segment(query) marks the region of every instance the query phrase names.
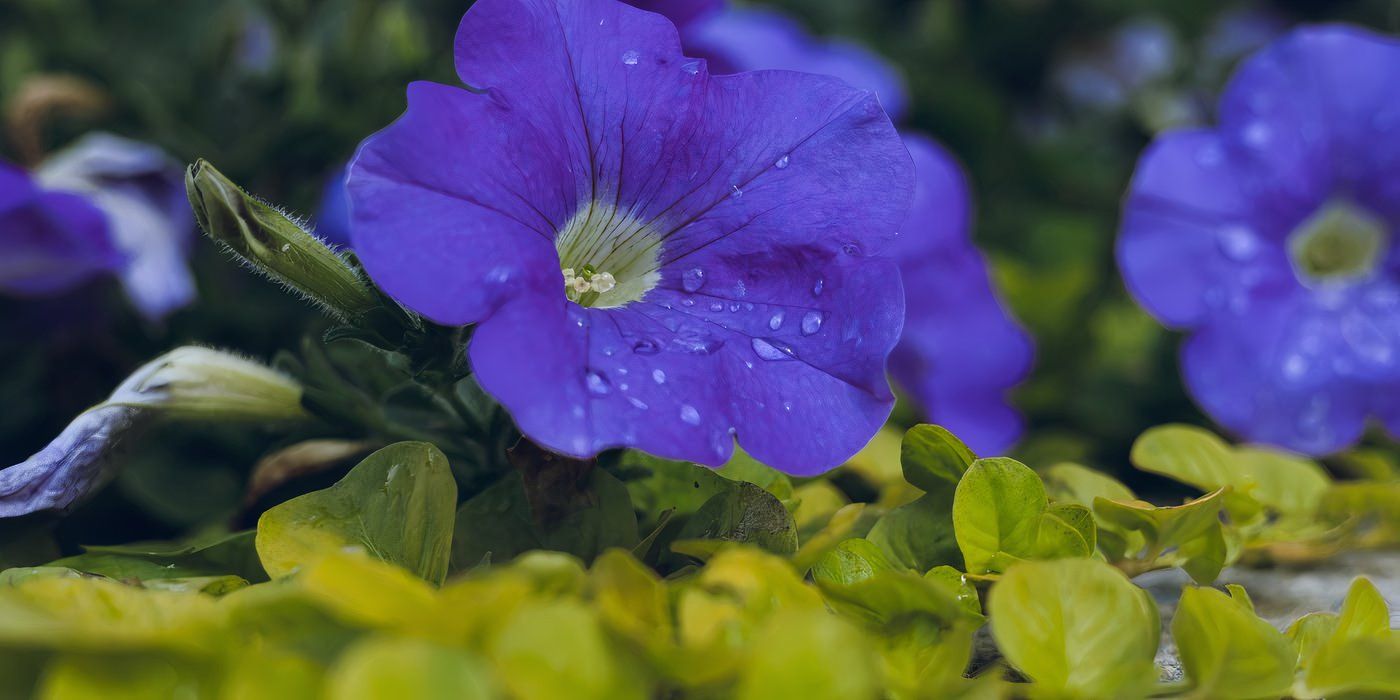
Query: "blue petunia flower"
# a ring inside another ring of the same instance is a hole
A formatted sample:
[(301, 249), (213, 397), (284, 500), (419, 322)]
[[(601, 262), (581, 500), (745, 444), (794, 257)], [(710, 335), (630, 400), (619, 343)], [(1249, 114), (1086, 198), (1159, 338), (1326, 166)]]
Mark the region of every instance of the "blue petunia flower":
[(1302, 27), (1265, 48), (1241, 66), (1221, 98), (1218, 128), (1175, 132), (1158, 139), (1140, 161), (1127, 199), (1117, 255), (1126, 284), (1142, 305), (1165, 324), (1191, 332), (1182, 353), (1184, 379), (1192, 396), (1217, 422), (1247, 438), (1314, 454), (1331, 453), (1358, 440), (1369, 415), (1379, 417), (1393, 434), (1400, 434), (1400, 172), (1400, 42), (1350, 26)]
[(345, 246), (349, 244), (349, 200), (346, 190), (346, 167), (340, 166), (331, 172), (323, 187), (315, 221), (314, 233), (325, 242), (337, 246)]
[(893, 405), (883, 366), (903, 323), (903, 295), (896, 264), (881, 254), (905, 218), (912, 187), (911, 159), (874, 95), (828, 77), (775, 70), (713, 77), (704, 61), (684, 57), (675, 28), (666, 18), (611, 0), (479, 0), (464, 17), (455, 46), (458, 74), (474, 91), (424, 82), (411, 85), (406, 115), (364, 143), (349, 170), (353, 243), (368, 272), (387, 293), (434, 321), (450, 325), (477, 324), (468, 354), (481, 386), (508, 408), (525, 434), (551, 449), (582, 457), (621, 445), (716, 466), (730, 458), (736, 438), (755, 458), (794, 474), (830, 469), (861, 448), (883, 423)]
[(125, 258), (112, 243), (106, 218), (89, 200), (76, 194), (42, 189), (24, 170), (0, 161), (0, 293), (27, 297), (50, 296), (70, 291), (98, 275), (120, 269)]
[(193, 220), (185, 193), (182, 168), (157, 147), (108, 134), (92, 133), (45, 161), (36, 172), (37, 179), (48, 189), (72, 191), (84, 195), (103, 212), (108, 222), (113, 243), (126, 256), (126, 262), (117, 273), (132, 304), (148, 319), (158, 320), (195, 300), (195, 282), (186, 262), (193, 240)]
[(907, 301), (903, 336), (889, 362), (890, 376), (922, 407), (928, 419), (948, 428), (980, 455), (1002, 454), (1022, 435), (1023, 419), (1007, 404), (1007, 391), (1028, 375), (1034, 355), (1031, 337), (1015, 322), (994, 291), (987, 262), (971, 241), (971, 197), (967, 180), (951, 155), (929, 138), (909, 134), (904, 139), (914, 160), (917, 176), (913, 204), (894, 253), (901, 267)]

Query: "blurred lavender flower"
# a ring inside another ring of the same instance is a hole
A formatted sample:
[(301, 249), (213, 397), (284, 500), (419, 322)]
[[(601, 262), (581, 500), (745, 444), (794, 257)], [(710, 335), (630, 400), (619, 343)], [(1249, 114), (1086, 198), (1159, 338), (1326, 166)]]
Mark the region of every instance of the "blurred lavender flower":
[(1106, 112), (1122, 110), (1144, 88), (1167, 77), (1175, 68), (1180, 52), (1176, 36), (1169, 25), (1153, 18), (1141, 18), (1127, 23), (1112, 32), (1105, 41), (1063, 61), (1053, 70), (1052, 79), (1057, 89), (1070, 104), (1078, 108)]
[(839, 39), (820, 39), (813, 36), (793, 19), (775, 10), (755, 7), (729, 9), (704, 15), (682, 27), (682, 40), (687, 54), (707, 59), (712, 73), (733, 73), (756, 70), (789, 70), (833, 76), (841, 79), (853, 86), (874, 91), (891, 119), (899, 121), (907, 111), (908, 97), (903, 77), (898, 70), (876, 54), (852, 42)]
[(904, 334), (890, 359), (889, 370), (896, 383), (907, 390), (932, 421), (946, 426), (980, 455), (1002, 454), (1021, 435), (1022, 419), (1006, 402), (1006, 392), (1029, 372), (1033, 354), (1031, 338), (1014, 321), (995, 294), (985, 260), (970, 239), (970, 194), (967, 182), (952, 156), (932, 141), (921, 136), (905, 136), (917, 173), (913, 204), (896, 249), (905, 285), (906, 311)]
[(315, 220), (314, 234), (324, 241), (337, 246), (346, 246), (350, 243), (349, 226), (350, 221), (349, 200), (346, 190), (347, 167), (339, 166), (328, 176), (324, 185)]
[(112, 243), (106, 218), (89, 200), (76, 194), (41, 189), (26, 172), (17, 167), (0, 162), (0, 292), (11, 295), (31, 297), (57, 295), (71, 290), (98, 275), (120, 269), (125, 258)]
[(0, 519), (49, 510), (67, 510), (100, 488), (115, 474), (121, 450), (140, 428), (159, 418), (212, 421), (286, 422), (304, 418), (300, 385), (263, 365), (228, 354), (200, 347), (181, 347), (146, 364), (125, 380), (106, 401), (78, 416), (58, 437), (29, 459), (0, 471)]
[(193, 222), (184, 193), (182, 168), (156, 147), (107, 134), (93, 133), (42, 163), (35, 176), (46, 188), (82, 193), (107, 217), (113, 242), (126, 255), (126, 263), (117, 272), (132, 303), (147, 318), (155, 321), (192, 302), (196, 294), (193, 278), (186, 262), (192, 240)]
[(684, 57), (670, 21), (612, 0), (479, 0), (464, 16), (456, 45), (457, 73), (480, 93), (432, 83), (413, 84), (405, 116), (363, 144), (349, 171), (354, 246), (371, 277), (391, 296), (429, 318), (447, 325), (477, 324), (468, 353), (479, 384), (509, 410), (525, 434), (551, 449), (582, 457), (622, 445), (716, 466), (731, 457), (736, 438), (756, 459), (793, 473), (816, 473), (838, 464), (862, 447), (883, 423), (894, 403), (883, 370), (903, 319), (903, 297), (895, 262), (880, 255), (904, 219), (912, 187), (911, 159), (874, 95), (827, 77), (774, 70), (712, 77), (705, 62)]
[(1126, 203), (1118, 250), (1119, 265), (1131, 293), (1164, 324), (1191, 331), (1182, 356), (1184, 379), (1193, 397), (1217, 422), (1245, 437), (1313, 454), (1327, 454), (1358, 440), (1369, 415), (1379, 417), (1391, 432), (1400, 436), (1400, 247), (1395, 240), (1400, 218), (1400, 42), (1352, 26), (1303, 27), (1272, 44), (1243, 64), (1221, 97), (1218, 128), (1174, 132), (1159, 138), (1141, 159)]

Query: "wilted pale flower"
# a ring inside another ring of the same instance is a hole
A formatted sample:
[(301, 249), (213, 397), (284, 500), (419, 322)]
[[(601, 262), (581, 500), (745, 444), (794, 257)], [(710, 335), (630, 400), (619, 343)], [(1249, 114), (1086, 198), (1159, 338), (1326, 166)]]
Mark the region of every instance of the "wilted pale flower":
[(106, 217), (89, 201), (80, 195), (41, 189), (26, 172), (14, 166), (0, 162), (0, 293), (21, 296), (49, 296), (69, 291), (98, 275), (119, 269), (126, 260), (112, 243)]
[(229, 354), (199, 347), (181, 347), (146, 364), (121, 383), (107, 400), (80, 415), (52, 442), (25, 461), (0, 471), (0, 517), (13, 517), (46, 510), (66, 510), (102, 486), (114, 475), (121, 449), (136, 430), (159, 418), (222, 422), (286, 422), (307, 417), (301, 405), (301, 385), (261, 364)]
[(905, 136), (917, 173), (914, 200), (896, 251), (905, 284), (906, 314), (904, 333), (889, 362), (890, 375), (922, 407), (929, 420), (944, 425), (980, 455), (1002, 454), (1021, 435), (1022, 418), (1007, 404), (1007, 390), (1026, 376), (1034, 353), (1030, 337), (1015, 323), (994, 292), (987, 263), (971, 241), (970, 192), (965, 178), (952, 156), (927, 138)]
[[(469, 355), (478, 382), (510, 411), (525, 434), (554, 450), (584, 457), (620, 445), (708, 464), (724, 463), (738, 440), (754, 457), (787, 471), (810, 474), (834, 466), (861, 447), (884, 421), (892, 405), (883, 362), (899, 333), (904, 308), (897, 268), (880, 254), (904, 219), (913, 179), (909, 156), (874, 96), (827, 77), (776, 70), (712, 77), (704, 61), (683, 57), (675, 28), (665, 18), (610, 0), (480, 0), (465, 14), (456, 43), (457, 72), (474, 91), (429, 83), (411, 85), (406, 115), (362, 145), (348, 176), (354, 247), (374, 280), (397, 300), (441, 324), (476, 324)], [(572, 302), (565, 289), (565, 267), (591, 285)], [(613, 287), (601, 292), (590, 283), (601, 274), (611, 275)]]
[(181, 167), (156, 147), (104, 133), (92, 133), (45, 161), (36, 172), (37, 180), (51, 190), (66, 190), (83, 194), (101, 210), (109, 223), (112, 240), (127, 260), (117, 274), (134, 306), (149, 319), (158, 319), (192, 302), (196, 293), (193, 277), (186, 261), (192, 243), (193, 223), (184, 194)]
[(1400, 244), (1400, 65), (1400, 42), (1349, 26), (1303, 27), (1269, 46), (1243, 64), (1222, 96), (1218, 128), (1175, 132), (1160, 138), (1140, 160), (1125, 209), (1117, 256), (1127, 285), (1143, 306), (1167, 325), (1191, 331), (1181, 358), (1187, 387), (1200, 405), (1219, 423), (1245, 437), (1319, 455), (1338, 450), (1358, 440), (1368, 416), (1378, 416), (1392, 433), (1400, 435)]

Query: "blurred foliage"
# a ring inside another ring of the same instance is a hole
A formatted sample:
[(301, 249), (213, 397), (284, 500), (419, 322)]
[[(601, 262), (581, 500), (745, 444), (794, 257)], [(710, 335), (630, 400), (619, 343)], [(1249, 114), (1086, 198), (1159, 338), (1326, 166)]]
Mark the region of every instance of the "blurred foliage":
[[(1030, 424), (1018, 456), (1033, 464), (1079, 461), (1122, 476), (1140, 493), (1182, 495), (1185, 488), (1126, 469), (1134, 436), (1153, 424), (1205, 422), (1183, 393), (1176, 370), (1176, 339), (1132, 304), (1116, 275), (1112, 252), (1119, 202), (1137, 156), (1157, 128), (1208, 116), (1215, 93), (1235, 57), (1215, 46), (1223, 18), (1252, 10), (1283, 26), (1300, 21), (1348, 20), (1392, 31), (1400, 29), (1400, 6), (1391, 0), (1280, 0), (1263, 4), (1201, 0), (774, 0), (819, 33), (848, 36), (877, 49), (904, 71), (913, 97), (909, 126), (933, 135), (955, 152), (971, 175), (977, 204), (975, 240), (991, 254), (1005, 298), (1037, 339), (1037, 370), (1015, 395)], [(7, 116), (0, 157), (30, 164), (88, 130), (102, 129), (160, 145), (184, 162), (206, 157), (252, 193), (304, 214), (313, 213), (326, 176), (349, 157), (358, 142), (402, 112), (406, 83), (417, 78), (453, 82), (450, 46), (465, 0), (8, 0), (0, 5), (0, 103)], [(37, 450), (75, 414), (98, 401), (133, 368), (171, 346), (198, 342), (267, 358), (300, 345), (305, 329), (322, 322), (313, 310), (235, 265), (204, 239), (194, 254), (201, 301), (157, 327), (140, 321), (111, 283), (99, 283), (69, 298), (39, 302), (0, 301), (0, 397), (7, 409), (0, 423), (0, 464), (15, 463)], [(120, 481), (59, 526), (60, 548), (166, 537), (231, 519), (247, 523), (258, 514), (240, 505), (244, 485), (259, 458), (295, 442), (287, 437), (205, 427), (162, 432), (133, 451)], [(1168, 36), (1164, 68), (1135, 83), (1121, 106), (1087, 103), (1061, 80), (1068, 64), (1093, 59), (1124, 25), (1151, 22)], [(422, 438), (393, 432), (394, 414), (453, 397), (412, 396), (383, 381), (359, 390), (372, 401), (393, 394), (377, 438)], [(34, 113), (35, 84), (55, 75), (77, 77), (88, 99)], [(325, 361), (299, 374), (313, 388), (351, 383), (349, 359), (323, 353)], [(330, 482), (339, 472), (306, 476), (278, 494), (284, 498)], [(1367, 458), (1364, 452), (1340, 465), (1350, 471), (1384, 469), (1392, 457)], [(436, 441), (464, 484), (480, 476), (460, 473), (458, 457), (471, 447)], [(874, 539), (890, 538), (915, 520), (883, 525)], [(902, 426), (916, 422), (911, 408), (896, 414)], [(900, 505), (918, 496), (890, 492), (885, 496)], [(895, 552), (905, 564), (931, 553)], [(860, 488), (860, 480), (839, 475), (833, 483)], [(7, 548), (25, 552), (29, 541), (19, 537)]]

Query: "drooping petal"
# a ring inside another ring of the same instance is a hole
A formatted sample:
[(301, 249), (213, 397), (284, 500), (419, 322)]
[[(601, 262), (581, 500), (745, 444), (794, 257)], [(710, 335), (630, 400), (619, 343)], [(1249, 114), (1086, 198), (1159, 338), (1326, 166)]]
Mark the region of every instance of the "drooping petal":
[(779, 249), (757, 260), (741, 257), (710, 261), (702, 286), (678, 280), (679, 288), (659, 287), (644, 302), (617, 309), (585, 309), (561, 300), (511, 303), (476, 330), (471, 348), (472, 364), (483, 387), (508, 407), (525, 434), (551, 448), (581, 457), (622, 445), (716, 466), (729, 458), (735, 438), (754, 457), (790, 473), (815, 473), (830, 468), (860, 449), (887, 416), (893, 401), (883, 377), (883, 357), (898, 336), (902, 294), (892, 263), (858, 260), (814, 249)]
[(86, 198), (71, 193), (43, 191), (19, 168), (0, 162), (0, 292), (21, 296), (47, 296), (69, 291), (99, 274), (118, 269), (125, 260), (112, 243), (107, 218)]
[(16, 517), (42, 511), (65, 511), (98, 489), (114, 475), (114, 465), (120, 444), (141, 421), (142, 409), (123, 406), (102, 406), (81, 415), (47, 446), (23, 462), (0, 471), (0, 518)]
[(127, 256), (127, 263), (119, 274), (124, 287), (136, 308), (149, 318), (158, 319), (192, 302), (196, 293), (193, 277), (186, 261), (193, 237), (193, 221), (185, 195), (182, 169), (161, 150), (153, 146), (102, 133), (91, 133), (44, 163), (37, 173), (40, 182), (52, 189), (83, 193), (104, 213), (111, 226), (111, 234), (118, 248)]

